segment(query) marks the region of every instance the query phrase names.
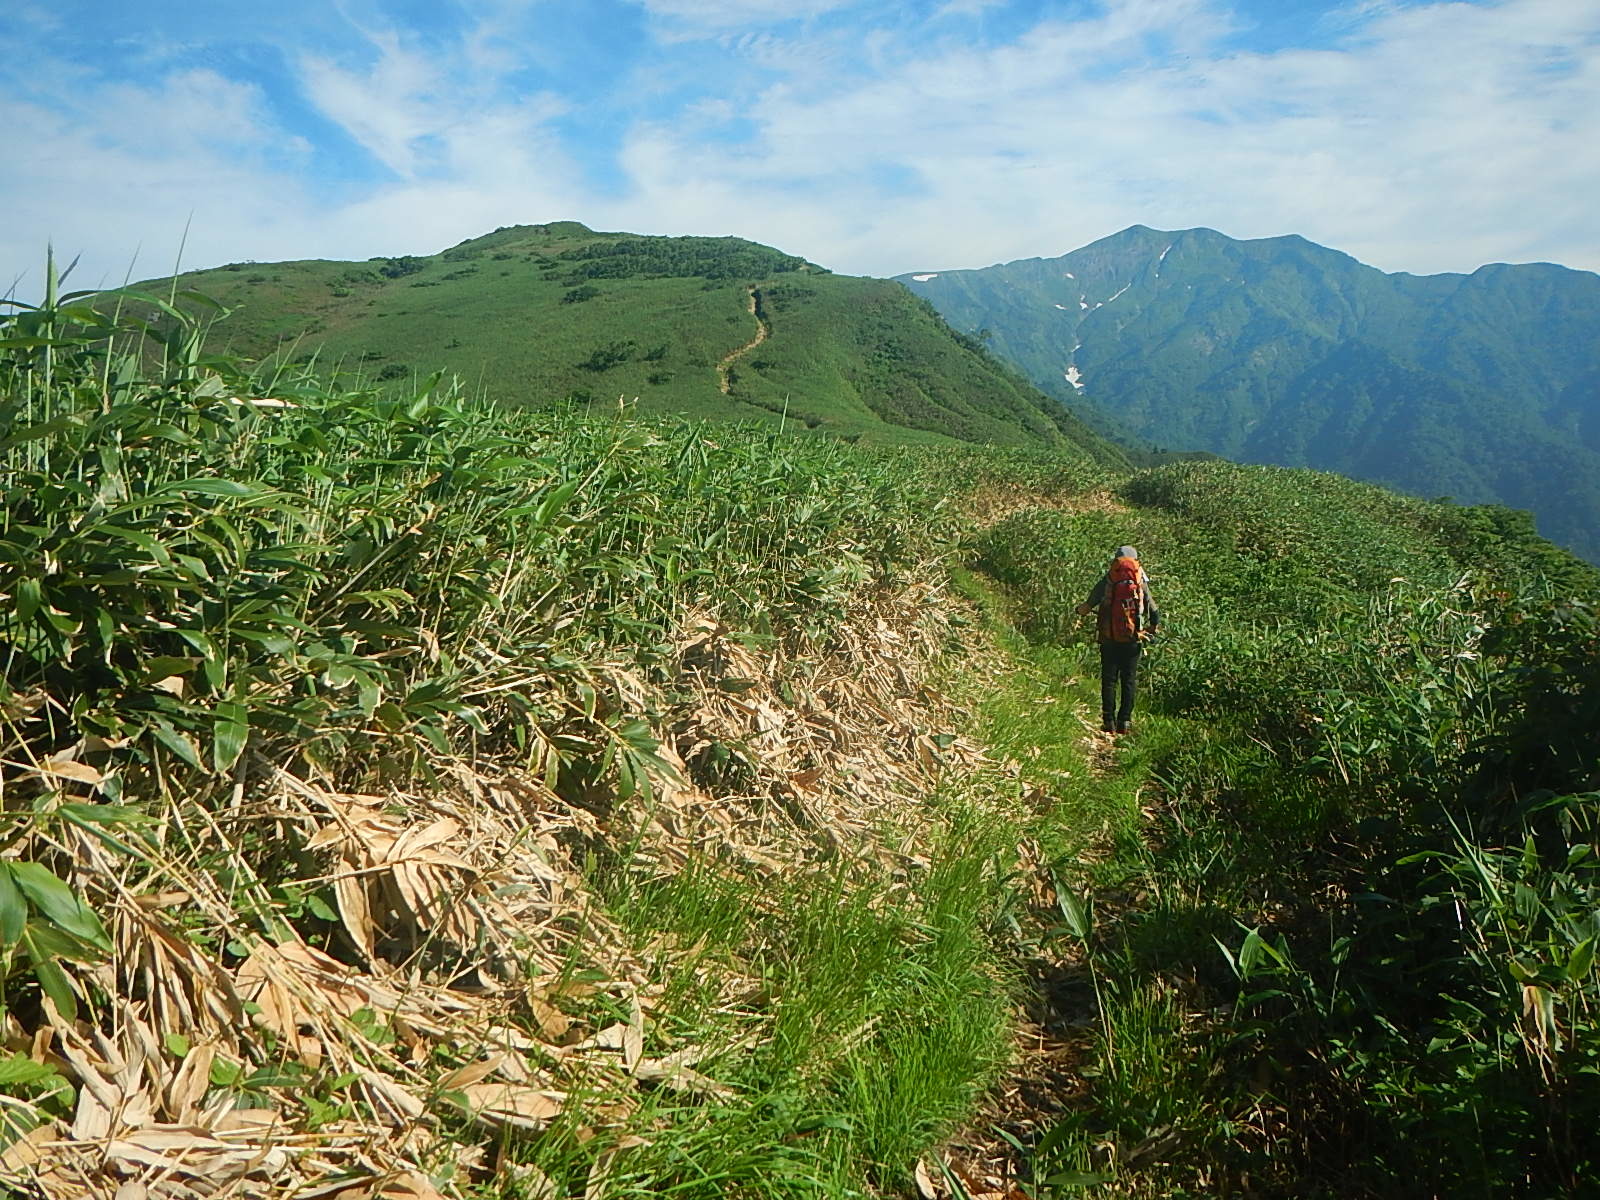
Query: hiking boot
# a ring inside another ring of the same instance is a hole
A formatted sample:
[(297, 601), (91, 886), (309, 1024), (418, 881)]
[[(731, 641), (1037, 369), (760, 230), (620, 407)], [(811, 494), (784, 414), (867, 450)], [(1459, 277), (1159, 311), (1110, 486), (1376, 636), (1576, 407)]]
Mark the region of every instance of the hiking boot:
[(1115, 733), (1119, 735), (1128, 735), (1132, 733), (1131, 725), (1127, 724), (1121, 724), (1115, 727)]
[(1104, 733), (1112, 734), (1118, 731), (1112, 721), (1107, 720), (1102, 723), (1101, 731)]

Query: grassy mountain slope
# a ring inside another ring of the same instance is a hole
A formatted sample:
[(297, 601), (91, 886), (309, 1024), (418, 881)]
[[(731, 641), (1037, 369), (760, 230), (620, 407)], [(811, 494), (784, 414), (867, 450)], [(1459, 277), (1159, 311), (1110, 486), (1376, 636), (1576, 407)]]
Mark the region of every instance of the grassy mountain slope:
[(1052, 392), (1070, 399), (1081, 384), (1085, 411), (1102, 414), (1111, 426), (1168, 447), (1207, 450), (1238, 459), (1336, 471), (1420, 494), (1529, 508), (1550, 536), (1600, 560), (1600, 397), (1592, 367), (1600, 350), (1600, 277), (1545, 264), (1485, 267), (1470, 275), (1392, 276), (1295, 236), (1240, 242), (1203, 228), (1169, 233), (1138, 226), (1058, 258), (1028, 260), (977, 270), (901, 277), (913, 291), (929, 299), (958, 329), (988, 329), (994, 349)]
[[(347, 263), (322, 261), (234, 265), (184, 275), (178, 285), (201, 291), (235, 311), (220, 328), (218, 347), (253, 358), (303, 359), (309, 354), (388, 382), (446, 369), (502, 404), (537, 407), (563, 401), (614, 408), (620, 400), (641, 412), (793, 423), (809, 428), (893, 440), (958, 440), (1012, 445), (1073, 446), (1115, 458), (1116, 453), (1065, 410), (888, 282), (836, 276), (798, 258), (734, 238), (666, 238), (597, 233), (573, 222), (503, 229), (435, 255)], [(151, 281), (139, 289), (158, 292), (168, 281)]]
[[(191, 330), (122, 329), (52, 288), (43, 307), (0, 320), (0, 773), (8, 803), (0, 869), (1, 1187), (47, 1200), (125, 1194), (506, 1200), (588, 1195), (847, 1200), (888, 1193), (1081, 1195), (1393, 1195), (1585, 1195), (1597, 1184), (1600, 790), (1599, 572), (1534, 535), (1512, 512), (1434, 504), (1310, 471), (1185, 462), (1115, 478), (1082, 455), (957, 446), (883, 447), (765, 430), (494, 406), (446, 387), (351, 387), (296, 370), (259, 377), (201, 353)], [(1165, 614), (1131, 741), (1089, 736), (1094, 652), (1072, 607), (1130, 538), (1159, 582)]]

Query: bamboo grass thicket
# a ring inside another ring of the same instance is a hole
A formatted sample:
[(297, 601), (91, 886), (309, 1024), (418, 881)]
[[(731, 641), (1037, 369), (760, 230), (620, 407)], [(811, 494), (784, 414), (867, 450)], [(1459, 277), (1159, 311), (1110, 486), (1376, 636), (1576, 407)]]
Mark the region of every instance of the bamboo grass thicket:
[[(473, 687), (493, 691), (495, 663), (536, 661), (569, 672), (586, 649), (626, 643), (645, 649), (691, 604), (726, 612), (760, 630), (802, 621), (823, 629), (849, 591), (927, 535), (912, 513), (937, 508), (880, 461), (833, 443), (797, 443), (727, 427), (709, 431), (515, 415), (461, 401), (438, 377), (403, 399), (360, 389), (331, 391), (313, 377), (252, 379), (224, 360), (195, 361), (193, 328), (163, 304), (164, 325), (138, 318), (161, 343), (161, 358), (120, 340), (81, 296), (13, 315), (4, 331), (7, 500), (8, 683), (16, 692), (69, 675), (94, 682), (68, 704), (77, 723), (113, 739), (155, 732), (180, 759), (200, 759), (211, 701), (244, 706), (254, 728), (315, 744), (353, 710), (395, 732), (437, 738), (437, 714), (482, 726), (459, 695), (468, 674), (487, 672)], [(225, 770), (234, 755), (212, 753), (210, 765)]]
[[(339, 968), (326, 954), (349, 928), (355, 957), (383, 951), (359, 914), (376, 901), (344, 882), (306, 881), (307, 861), (338, 847), (352, 876), (391, 867), (362, 863), (356, 842), (307, 839), (329, 812), (383, 846), (398, 827), (361, 797), (464, 787), (475, 769), (518, 770), (578, 804), (604, 794), (652, 811), (662, 787), (684, 788), (686, 767), (669, 746), (683, 625), (693, 618), (750, 647), (827, 646), (850, 614), (880, 590), (891, 594), (939, 541), (941, 502), (895, 455), (753, 429), (590, 419), (568, 413), (506, 412), (468, 399), (437, 376), (404, 393), (282, 369), (261, 376), (205, 352), (194, 297), (123, 299), (120, 313), (51, 286), (40, 306), (12, 304), (0, 332), (0, 737), (7, 810), (0, 874), (0, 995), (12, 1033), (121, 1009), (105, 963), (166, 962), (158, 976), (209, 981), (229, 995), (229, 972), (274, 1000), (278, 1034), (252, 1046), (228, 1040), (239, 1074), (211, 1073), (222, 1090), (275, 1067), (294, 1022), (274, 980)], [(433, 911), (427, 887), (407, 901), (425, 933), (404, 967), (416, 977), (442, 969), (437, 930), (483, 928)], [(142, 891), (189, 897), (175, 925), (155, 926), (136, 900)], [(17, 1130), (41, 1124), (65, 1094), (28, 1083)], [(383, 1080), (360, 1084), (370, 1106), (404, 1104)], [(517, 850), (508, 827), (484, 832), (485, 845)], [(428, 887), (470, 866), (443, 857)], [(283, 796), (276, 820), (256, 819), (267, 794)], [(469, 784), (504, 809), (504, 785)], [(174, 983), (147, 1003), (183, 1007)], [(574, 944), (576, 924), (559, 917), (560, 945)]]

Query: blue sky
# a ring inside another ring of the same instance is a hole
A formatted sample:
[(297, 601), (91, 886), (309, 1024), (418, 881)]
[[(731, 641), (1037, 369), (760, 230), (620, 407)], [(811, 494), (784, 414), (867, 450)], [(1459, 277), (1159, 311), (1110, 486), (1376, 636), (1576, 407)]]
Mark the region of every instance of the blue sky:
[(188, 228), (183, 264), (431, 252), (502, 225), (574, 218), (598, 228), (748, 236), (854, 274), (943, 269), (1065, 252), (1136, 222), (1167, 229), (1205, 225), (1239, 238), (1299, 233), (1390, 271), (1470, 270), (1484, 262), (1545, 260), (1600, 270), (1600, 0), (1363, 0), (1343, 5), (1284, 0), (290, 0), (181, 4), (154, 0), (10, 0), (0, 19), (0, 81), (9, 104), (1, 129), (0, 290), (36, 274), (46, 242), (83, 259), (75, 282), (89, 287), (168, 269)]

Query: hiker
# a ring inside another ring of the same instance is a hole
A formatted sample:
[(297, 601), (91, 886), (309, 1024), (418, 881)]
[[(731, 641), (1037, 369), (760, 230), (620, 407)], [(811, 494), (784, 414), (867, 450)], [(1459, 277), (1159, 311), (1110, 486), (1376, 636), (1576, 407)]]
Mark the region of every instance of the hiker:
[(1134, 546), (1119, 546), (1105, 575), (1098, 581), (1085, 603), (1075, 609), (1080, 616), (1098, 611), (1098, 631), (1101, 667), (1102, 729), (1106, 733), (1128, 734), (1136, 695), (1137, 668), (1143, 642), (1155, 634), (1161, 619)]

